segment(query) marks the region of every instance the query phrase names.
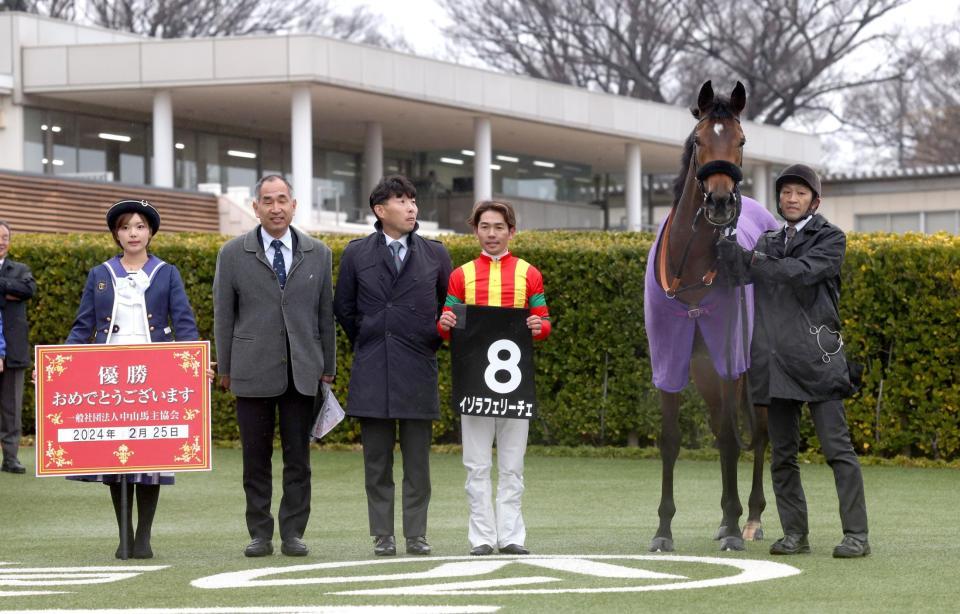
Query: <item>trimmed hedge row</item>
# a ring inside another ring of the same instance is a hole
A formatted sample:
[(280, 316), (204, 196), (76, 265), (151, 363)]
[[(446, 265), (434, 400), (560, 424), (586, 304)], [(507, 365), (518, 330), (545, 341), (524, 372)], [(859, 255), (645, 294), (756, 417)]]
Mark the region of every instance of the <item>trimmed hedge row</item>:
[[(948, 459), (960, 457), (960, 344), (957, 323), (960, 318), (960, 238), (943, 235), (851, 235), (845, 267), (842, 312), (848, 356), (868, 366), (862, 391), (848, 403), (848, 418), (858, 451), (885, 456), (901, 454)], [(540, 417), (532, 426), (531, 443), (562, 445), (654, 445), (659, 429), (659, 399), (652, 386), (647, 342), (643, 326), (643, 276), (651, 238), (648, 234), (584, 232), (522, 232), (512, 244), (513, 251), (542, 269), (555, 332), (547, 342), (538, 345), (536, 361)], [(31, 265), (40, 289), (30, 307), (31, 339), (36, 344), (57, 344), (65, 338), (73, 320), (87, 271), (116, 251), (108, 235), (19, 235), (14, 236), (12, 256)], [(217, 251), (225, 238), (219, 235), (159, 234), (153, 246), (155, 253), (180, 268), (203, 337), (212, 339), (213, 317), (211, 289)], [(682, 424), (685, 447), (697, 448), (712, 445), (703, 402), (689, 390), (685, 397)], [(459, 440), (457, 416), (449, 408), (450, 381), (449, 354), (445, 347), (439, 353), (443, 418), (434, 426), (435, 441), (450, 443)], [(213, 434), (219, 441), (239, 438), (231, 395), (219, 391), (214, 394)], [(476, 243), (472, 236), (444, 237), (455, 266), (476, 256)], [(338, 398), (345, 399), (351, 355), (346, 337), (338, 336), (338, 375), (335, 387)], [(348, 421), (333, 433), (330, 442), (349, 443), (359, 441), (358, 426)], [(322, 237), (334, 251), (334, 271), (348, 237)], [(33, 429), (33, 394), (28, 386), (24, 417), (26, 433)], [(805, 436), (813, 440), (812, 429), (806, 425)]]

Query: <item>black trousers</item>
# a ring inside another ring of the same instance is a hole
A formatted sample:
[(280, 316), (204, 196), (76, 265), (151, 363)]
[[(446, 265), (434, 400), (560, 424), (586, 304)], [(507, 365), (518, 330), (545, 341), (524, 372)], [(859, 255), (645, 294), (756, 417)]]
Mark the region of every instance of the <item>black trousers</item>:
[[(851, 442), (842, 400), (809, 403), (810, 412), (823, 453), (834, 474), (843, 534), (866, 541), (868, 530), (863, 481), (859, 462)], [(770, 403), (768, 414), (768, 428), (772, 448), (771, 471), (778, 512), (785, 534), (805, 535), (809, 533), (807, 507), (797, 460), (800, 436), (799, 421), (803, 403), (799, 401), (774, 398)]]
[(15, 369), (5, 369), (0, 375), (0, 443), (4, 460), (17, 458), (21, 435), (23, 394), (25, 369), (17, 368)]
[(403, 511), (403, 535), (408, 538), (426, 535), (427, 515), (431, 492), (429, 461), (430, 446), (432, 439), (432, 420), (361, 418), (361, 437), (364, 457), (365, 485), (367, 498), (370, 535), (394, 535), (394, 510), (395, 488), (393, 474), (394, 449), (398, 429), (403, 466), (402, 507)]
[(278, 412), (283, 464), (283, 492), (278, 515), (281, 540), (304, 535), (310, 512), (311, 494), (311, 473), (309, 461), (309, 434), (312, 427), (314, 398), (297, 393), (291, 377), (287, 391), (280, 396), (263, 398), (237, 397), (237, 413), (242, 445), (243, 469), (243, 485), (246, 497), (246, 522), (251, 538), (273, 539), (274, 523), (271, 513), (272, 481), (272, 463), (274, 428)]

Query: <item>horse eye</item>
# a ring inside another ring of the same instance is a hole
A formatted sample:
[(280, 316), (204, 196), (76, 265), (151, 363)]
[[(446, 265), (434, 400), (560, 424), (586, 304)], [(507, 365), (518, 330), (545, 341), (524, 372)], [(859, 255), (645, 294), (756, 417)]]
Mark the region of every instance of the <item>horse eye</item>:
[(745, 146), (746, 142), (747, 142), (745, 138), (740, 140), (740, 146), (741, 148)]

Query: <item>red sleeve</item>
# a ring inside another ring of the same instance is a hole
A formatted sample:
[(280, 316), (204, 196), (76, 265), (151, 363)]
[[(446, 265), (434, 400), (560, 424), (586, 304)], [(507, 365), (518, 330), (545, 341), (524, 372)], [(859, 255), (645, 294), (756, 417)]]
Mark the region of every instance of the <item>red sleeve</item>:
[(546, 301), (542, 275), (536, 267), (530, 266), (527, 272), (526, 280), (527, 286), (527, 295), (531, 314), (540, 316), (542, 323), (542, 329), (540, 334), (533, 338), (538, 341), (543, 340), (550, 335), (552, 328), (549, 316), (549, 310)]
[[(461, 303), (465, 301), (465, 282), (463, 268), (459, 267), (454, 270), (450, 276), (447, 289), (447, 296), (443, 307), (443, 311), (452, 311), (451, 305)], [(450, 331), (444, 331), (441, 329), (438, 321), (437, 326), (437, 330), (441, 337), (446, 340), (450, 340)]]

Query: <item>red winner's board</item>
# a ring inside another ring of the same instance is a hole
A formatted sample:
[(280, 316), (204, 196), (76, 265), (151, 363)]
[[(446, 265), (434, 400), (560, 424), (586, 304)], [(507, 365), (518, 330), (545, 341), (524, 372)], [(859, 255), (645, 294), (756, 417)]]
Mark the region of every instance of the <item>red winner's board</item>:
[(37, 346), (35, 352), (37, 370), (36, 393), (36, 476), (150, 472), (202, 471), (211, 469), (211, 393), (207, 373), (209, 362), (209, 341), (123, 345), (88, 344), (82, 345)]

